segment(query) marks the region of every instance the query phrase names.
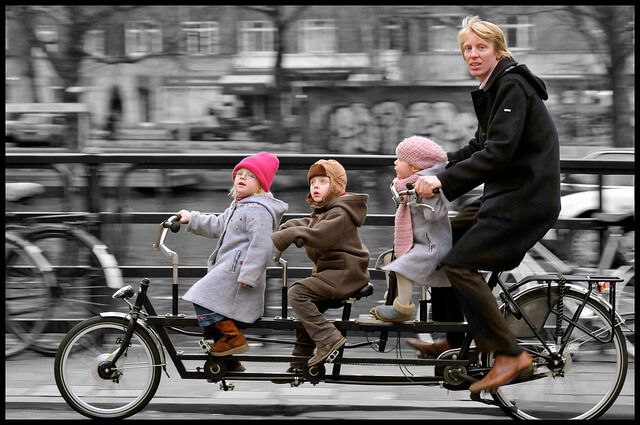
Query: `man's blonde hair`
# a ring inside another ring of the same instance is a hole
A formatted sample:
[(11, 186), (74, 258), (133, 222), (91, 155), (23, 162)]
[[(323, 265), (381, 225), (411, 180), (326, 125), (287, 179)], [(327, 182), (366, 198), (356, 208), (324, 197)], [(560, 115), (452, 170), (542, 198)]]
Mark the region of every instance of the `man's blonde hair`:
[(489, 42), (493, 43), (496, 52), (500, 58), (506, 57), (514, 59), (513, 54), (508, 50), (506, 40), (503, 31), (496, 25), (487, 21), (483, 21), (477, 16), (466, 16), (462, 22), (462, 28), (459, 32), (457, 38), (460, 44), (461, 50), (464, 56), (464, 49), (463, 45), (469, 33), (472, 32), (478, 37)]

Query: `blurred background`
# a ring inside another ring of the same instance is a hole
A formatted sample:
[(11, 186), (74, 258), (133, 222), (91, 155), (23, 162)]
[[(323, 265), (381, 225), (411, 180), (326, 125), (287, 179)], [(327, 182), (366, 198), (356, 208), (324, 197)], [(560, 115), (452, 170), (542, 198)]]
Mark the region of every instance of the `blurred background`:
[[(456, 38), (464, 16), (477, 15), (502, 27), (513, 56), (545, 81), (550, 97), (546, 103), (559, 130), (562, 158), (633, 162), (635, 141), (635, 10), (633, 6), (430, 6), (405, 5), (347, 6), (5, 6), (5, 141), (10, 167), (6, 169), (7, 213), (91, 212), (101, 214), (102, 224), (95, 234), (104, 240), (121, 265), (166, 264), (166, 259), (151, 250), (156, 222), (134, 223), (125, 215), (138, 212), (171, 213), (183, 208), (218, 213), (228, 207), (232, 164), (218, 167), (150, 167), (146, 154), (252, 154), (263, 150), (282, 155), (363, 156), (389, 156), (386, 165), (349, 170), (348, 191), (369, 193), (369, 214), (392, 214), (396, 211), (387, 188), (392, 179), (395, 145), (413, 133), (431, 138), (450, 151), (461, 147), (472, 137), (476, 122), (469, 94), (479, 83), (469, 75)], [(564, 173), (562, 218), (588, 218), (598, 211), (634, 215), (634, 174), (627, 172), (617, 175), (609, 169), (609, 175)], [(603, 240), (599, 229), (552, 229), (543, 242), (562, 261), (573, 267), (598, 267)], [(281, 168), (273, 184), (274, 195), (289, 203), (289, 213), (308, 214), (306, 167)], [(182, 235), (178, 241), (183, 264), (204, 266), (213, 243)], [(392, 226), (368, 226), (362, 233), (373, 260), (392, 244)], [(68, 159), (79, 154), (138, 155), (121, 162), (110, 160), (96, 168)], [(28, 162), (31, 155), (50, 158), (52, 164), (20, 167), (20, 161)], [(634, 231), (625, 231), (625, 254), (634, 253)], [(453, 213), (480, 189), (449, 207)], [(87, 182), (99, 178), (98, 187)]]

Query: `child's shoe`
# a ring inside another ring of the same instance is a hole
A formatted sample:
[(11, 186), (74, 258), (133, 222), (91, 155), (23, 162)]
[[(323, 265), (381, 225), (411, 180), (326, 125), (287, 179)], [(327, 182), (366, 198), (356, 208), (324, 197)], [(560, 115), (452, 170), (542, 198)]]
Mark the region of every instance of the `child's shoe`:
[(241, 354), (246, 352), (249, 350), (249, 346), (241, 332), (237, 328), (232, 320), (223, 320), (215, 324), (218, 329), (222, 332), (223, 337), (214, 343), (209, 345), (209, 351), (212, 356), (225, 356), (233, 354)]
[(415, 305), (412, 300), (409, 306), (400, 304), (399, 299), (397, 298), (393, 301), (393, 305), (383, 305), (377, 306), (369, 311), (379, 320), (387, 322), (400, 322), (410, 320), (415, 309)]
[(308, 366), (312, 367), (323, 362), (335, 351), (341, 348), (346, 342), (346, 338), (340, 334), (339, 337), (332, 341), (326, 344), (317, 347), (316, 353), (308, 362)]

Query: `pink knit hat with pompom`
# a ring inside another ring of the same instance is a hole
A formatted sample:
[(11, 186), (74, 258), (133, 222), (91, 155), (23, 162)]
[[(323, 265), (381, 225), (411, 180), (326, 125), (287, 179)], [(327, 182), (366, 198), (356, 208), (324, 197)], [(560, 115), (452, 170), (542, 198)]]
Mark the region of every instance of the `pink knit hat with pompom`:
[(429, 168), (438, 163), (443, 163), (447, 161), (447, 154), (438, 144), (427, 138), (415, 135), (403, 140), (396, 148), (396, 155), (400, 160), (408, 163), (421, 170)]
[(269, 192), (273, 180), (276, 172), (279, 166), (279, 159), (274, 155), (267, 152), (260, 152), (258, 154), (244, 158), (241, 162), (237, 164), (233, 170), (233, 179), (235, 182), (235, 175), (236, 171), (242, 168), (246, 168), (255, 175), (262, 188), (265, 192)]

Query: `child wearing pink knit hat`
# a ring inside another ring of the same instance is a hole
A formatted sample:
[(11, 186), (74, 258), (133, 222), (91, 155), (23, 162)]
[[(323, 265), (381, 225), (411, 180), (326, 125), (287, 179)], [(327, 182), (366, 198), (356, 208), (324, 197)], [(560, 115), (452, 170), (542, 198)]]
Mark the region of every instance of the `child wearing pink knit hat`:
[[(370, 312), (378, 319), (384, 321), (405, 321), (410, 319), (415, 310), (415, 305), (412, 300), (413, 285), (440, 287), (450, 285), (443, 271), (437, 268), (441, 259), (451, 248), (452, 241), (451, 228), (445, 199), (440, 195), (429, 198), (418, 197), (413, 203), (408, 196), (395, 197), (398, 203), (395, 222), (394, 260), (387, 264), (383, 264), (383, 256), (380, 257), (376, 266), (388, 272), (395, 272), (397, 279), (397, 296), (392, 303), (375, 307)], [(391, 184), (391, 189), (394, 194), (407, 189), (406, 184), (415, 182), (419, 176), (436, 174), (445, 168), (447, 157), (446, 153), (438, 144), (427, 138), (419, 136), (412, 136), (402, 141), (396, 148), (397, 159), (394, 163), (397, 176)]]
[[(234, 198), (229, 207), (220, 215), (202, 214), (197, 211), (180, 210), (180, 223), (188, 223), (187, 230), (197, 235), (218, 239), (215, 249), (208, 259), (208, 272), (185, 293), (183, 299), (193, 303), (204, 337), (200, 345), (213, 356), (223, 356), (245, 353), (249, 348), (245, 338), (238, 329), (234, 321), (251, 324), (263, 315), (266, 280), (266, 269), (273, 246), (270, 235), (277, 228), (289, 205), (275, 198), (269, 190), (279, 165), (279, 159), (269, 152), (261, 152), (241, 160), (232, 170), (233, 188), (230, 194)], [(238, 362), (228, 361), (228, 370), (241, 371), (245, 368)]]

